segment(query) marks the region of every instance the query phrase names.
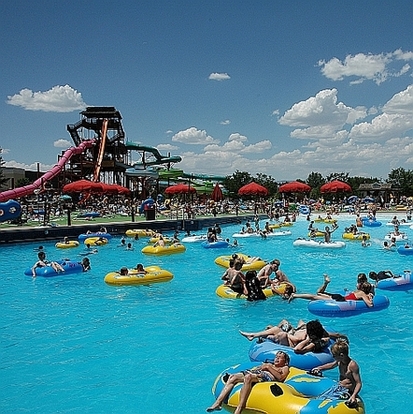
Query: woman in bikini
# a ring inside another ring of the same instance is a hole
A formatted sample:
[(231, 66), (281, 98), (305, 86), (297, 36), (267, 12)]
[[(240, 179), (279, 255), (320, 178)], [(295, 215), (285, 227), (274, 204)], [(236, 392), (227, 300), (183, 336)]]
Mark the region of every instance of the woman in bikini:
[(310, 300), (333, 300), (343, 302), (349, 300), (363, 300), (369, 308), (373, 306), (373, 295), (370, 293), (371, 289), (371, 284), (367, 282), (361, 283), (360, 288), (344, 296), (340, 294), (330, 293), (325, 292), (327, 287), (330, 282), (330, 278), (325, 273), (323, 285), (318, 289), (316, 294), (303, 293), (303, 294), (292, 293), (287, 301), (291, 302), (293, 299), (300, 298)]

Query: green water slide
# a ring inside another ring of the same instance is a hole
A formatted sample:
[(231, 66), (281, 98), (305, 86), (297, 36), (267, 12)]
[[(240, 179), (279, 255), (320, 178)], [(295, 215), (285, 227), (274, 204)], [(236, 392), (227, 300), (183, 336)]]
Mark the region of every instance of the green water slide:
[[(125, 144), (126, 150), (134, 150), (142, 153), (142, 160), (135, 165), (140, 165), (147, 166), (165, 164), (172, 163), (176, 163), (182, 161), (182, 158), (179, 156), (162, 156), (157, 148), (143, 145), (127, 141)], [(147, 152), (151, 155), (146, 159), (145, 156)]]

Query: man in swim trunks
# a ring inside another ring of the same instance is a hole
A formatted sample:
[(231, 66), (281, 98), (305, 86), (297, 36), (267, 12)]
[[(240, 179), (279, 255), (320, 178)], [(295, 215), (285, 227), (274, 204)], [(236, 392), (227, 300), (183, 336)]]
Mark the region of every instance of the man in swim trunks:
[(332, 389), (328, 390), (321, 395), (327, 398), (346, 398), (349, 407), (355, 407), (357, 403), (357, 397), (362, 387), (362, 383), (359, 366), (356, 361), (350, 358), (349, 353), (349, 348), (348, 344), (345, 340), (339, 339), (332, 345), (331, 352), (335, 360), (334, 362), (328, 363), (317, 367), (311, 370), (310, 372), (315, 375), (320, 375), (321, 371), (339, 367), (339, 384)]
[(230, 375), (226, 382), (225, 386), (216, 400), (215, 403), (206, 409), (207, 412), (211, 412), (222, 409), (222, 404), (230, 394), (236, 384), (243, 382), (243, 385), (240, 392), (239, 402), (234, 414), (240, 414), (245, 407), (248, 398), (251, 392), (253, 384), (256, 383), (266, 381), (276, 381), (283, 382), (287, 377), (289, 373), (289, 356), (280, 350), (275, 357), (273, 363), (263, 363), (258, 369), (243, 371)]

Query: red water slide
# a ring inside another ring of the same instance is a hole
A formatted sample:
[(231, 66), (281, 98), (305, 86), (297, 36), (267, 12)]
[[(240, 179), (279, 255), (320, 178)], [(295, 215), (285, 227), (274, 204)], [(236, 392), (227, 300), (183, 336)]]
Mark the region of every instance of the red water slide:
[(63, 154), (58, 162), (52, 169), (47, 172), (41, 177), (29, 185), (5, 191), (0, 193), (0, 202), (4, 202), (10, 199), (21, 197), (31, 194), (37, 189), (43, 187), (45, 183), (53, 178), (61, 172), (65, 165), (72, 156), (79, 154), (83, 152), (87, 149), (95, 145), (96, 141), (94, 139), (84, 141), (77, 147), (71, 147)]

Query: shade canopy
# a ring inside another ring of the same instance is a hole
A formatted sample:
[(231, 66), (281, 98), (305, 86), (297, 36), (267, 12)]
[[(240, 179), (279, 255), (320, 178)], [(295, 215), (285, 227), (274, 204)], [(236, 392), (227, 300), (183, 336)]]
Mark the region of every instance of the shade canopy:
[(352, 190), (351, 188), (348, 184), (338, 180), (334, 180), (321, 186), (320, 191), (323, 193), (347, 192), (351, 192)]
[(103, 192), (103, 187), (100, 182), (98, 183), (83, 179), (76, 181), (65, 185), (62, 190), (65, 193), (69, 193), (84, 192), (88, 191), (89, 192)]
[(248, 183), (250, 184), (245, 185), (238, 190), (238, 195), (249, 195), (264, 196), (268, 195), (268, 189), (259, 184), (254, 182)]
[(165, 193), (170, 195), (181, 194), (186, 194), (195, 193), (196, 189), (188, 184), (180, 183), (175, 185), (168, 187), (165, 189)]
[(211, 199), (216, 202), (221, 201), (224, 199), (223, 193), (218, 183), (216, 183), (212, 193), (211, 195)]
[(311, 191), (311, 187), (308, 185), (304, 183), (297, 181), (293, 181), (280, 186), (278, 190), (281, 194), (282, 192), (287, 193), (294, 193), (307, 192)]
[(129, 194), (130, 190), (125, 187), (115, 184), (109, 184), (97, 182), (93, 182), (88, 180), (83, 179), (68, 184), (63, 187), (63, 193), (89, 192), (96, 193), (119, 194)]

